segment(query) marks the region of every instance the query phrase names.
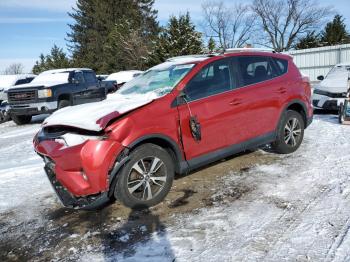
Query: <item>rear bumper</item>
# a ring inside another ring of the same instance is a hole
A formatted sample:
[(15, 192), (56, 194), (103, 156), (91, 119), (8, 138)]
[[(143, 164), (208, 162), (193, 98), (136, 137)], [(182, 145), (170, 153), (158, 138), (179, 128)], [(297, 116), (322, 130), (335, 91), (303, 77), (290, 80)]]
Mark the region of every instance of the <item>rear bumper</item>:
[(116, 158), (124, 148), (122, 145), (115, 141), (105, 140), (89, 140), (80, 145), (67, 148), (62, 144), (53, 140), (43, 140), (39, 141), (37, 135), (34, 139), (34, 143), (35, 151), (45, 160), (45, 171), (56, 193), (64, 205), (68, 207), (81, 207), (90, 206), (102, 201), (106, 201), (108, 198), (107, 194), (109, 190), (109, 175), (114, 165)]
[(42, 102), (38, 103), (20, 104), (11, 104), (9, 105), (10, 109), (9, 108), (9, 113), (15, 115), (35, 115), (51, 113), (57, 109), (57, 101), (52, 101), (54, 102)]

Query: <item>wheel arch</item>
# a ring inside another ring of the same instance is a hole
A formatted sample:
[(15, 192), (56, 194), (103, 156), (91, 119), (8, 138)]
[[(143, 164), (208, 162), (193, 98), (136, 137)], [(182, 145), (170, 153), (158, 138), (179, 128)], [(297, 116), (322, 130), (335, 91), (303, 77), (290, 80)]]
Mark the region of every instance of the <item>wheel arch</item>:
[(70, 94), (62, 93), (64, 94), (60, 94), (57, 99), (57, 103), (58, 102), (62, 100), (67, 100), (71, 102), (71, 105), (73, 101), (72, 99), (72, 95)]
[(280, 120), (286, 111), (291, 110), (295, 111), (301, 114), (302, 117), (304, 122), (304, 128), (306, 129), (308, 125), (307, 112), (307, 108), (304, 102), (298, 99), (297, 99), (290, 101), (284, 108), (280, 117)]
[(183, 163), (185, 162), (183, 156), (182, 151), (179, 147), (177, 143), (171, 138), (162, 134), (151, 134), (139, 138), (134, 141), (126, 147), (130, 150), (132, 150), (139, 146), (143, 144), (150, 143), (157, 145), (167, 150), (168, 153), (170, 154), (174, 161), (175, 165), (175, 170), (177, 174), (183, 173)]

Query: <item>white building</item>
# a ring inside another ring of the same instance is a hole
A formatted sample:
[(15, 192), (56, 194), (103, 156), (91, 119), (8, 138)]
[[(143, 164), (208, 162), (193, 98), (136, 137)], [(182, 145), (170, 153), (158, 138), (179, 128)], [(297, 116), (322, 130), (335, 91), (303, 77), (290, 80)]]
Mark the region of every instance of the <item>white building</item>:
[(350, 62), (350, 44), (346, 44), (344, 45), (340, 45), (315, 48), (300, 50), (295, 50), (287, 52), (294, 57), (294, 61), (302, 73), (310, 77), (310, 81), (317, 81), (317, 76), (321, 75), (325, 76), (334, 65), (341, 63)]

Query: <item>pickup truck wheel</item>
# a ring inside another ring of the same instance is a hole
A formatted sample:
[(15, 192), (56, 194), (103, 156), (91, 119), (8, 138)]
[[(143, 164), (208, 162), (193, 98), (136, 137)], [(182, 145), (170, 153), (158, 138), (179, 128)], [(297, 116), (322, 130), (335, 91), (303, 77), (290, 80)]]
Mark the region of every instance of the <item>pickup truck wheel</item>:
[(60, 100), (58, 103), (58, 109), (60, 109), (66, 107), (71, 106), (71, 102), (68, 100)]
[(276, 141), (271, 144), (272, 149), (277, 153), (282, 154), (287, 154), (295, 152), (299, 147), (302, 142), (304, 134), (304, 122), (302, 117), (299, 112), (294, 111), (290, 110), (285, 112), (280, 122), (277, 132), (277, 137)]
[(22, 125), (27, 124), (31, 122), (32, 116), (30, 115), (11, 115), (12, 120), (18, 125)]
[(153, 144), (143, 144), (130, 153), (130, 160), (127, 162), (118, 175), (114, 194), (117, 200), (119, 200), (126, 206), (135, 209), (147, 208), (155, 205), (161, 202), (169, 192), (174, 178), (174, 166), (173, 159), (165, 149)]

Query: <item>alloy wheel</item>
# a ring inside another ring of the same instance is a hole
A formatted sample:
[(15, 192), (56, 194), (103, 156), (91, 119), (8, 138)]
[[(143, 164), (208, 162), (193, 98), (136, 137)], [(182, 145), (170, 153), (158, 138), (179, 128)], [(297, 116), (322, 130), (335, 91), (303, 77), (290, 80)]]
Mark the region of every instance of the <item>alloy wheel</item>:
[(152, 156), (153, 157), (146, 157), (141, 159), (134, 164), (131, 169), (128, 178), (128, 190), (131, 195), (139, 200), (145, 201), (150, 200), (160, 193), (166, 183), (167, 177), (166, 169), (164, 164), (162, 160), (156, 157)]
[(292, 147), (295, 147), (299, 142), (302, 134), (301, 125), (298, 119), (293, 117), (288, 120), (285, 126), (284, 133), (284, 140), (286, 144)]

